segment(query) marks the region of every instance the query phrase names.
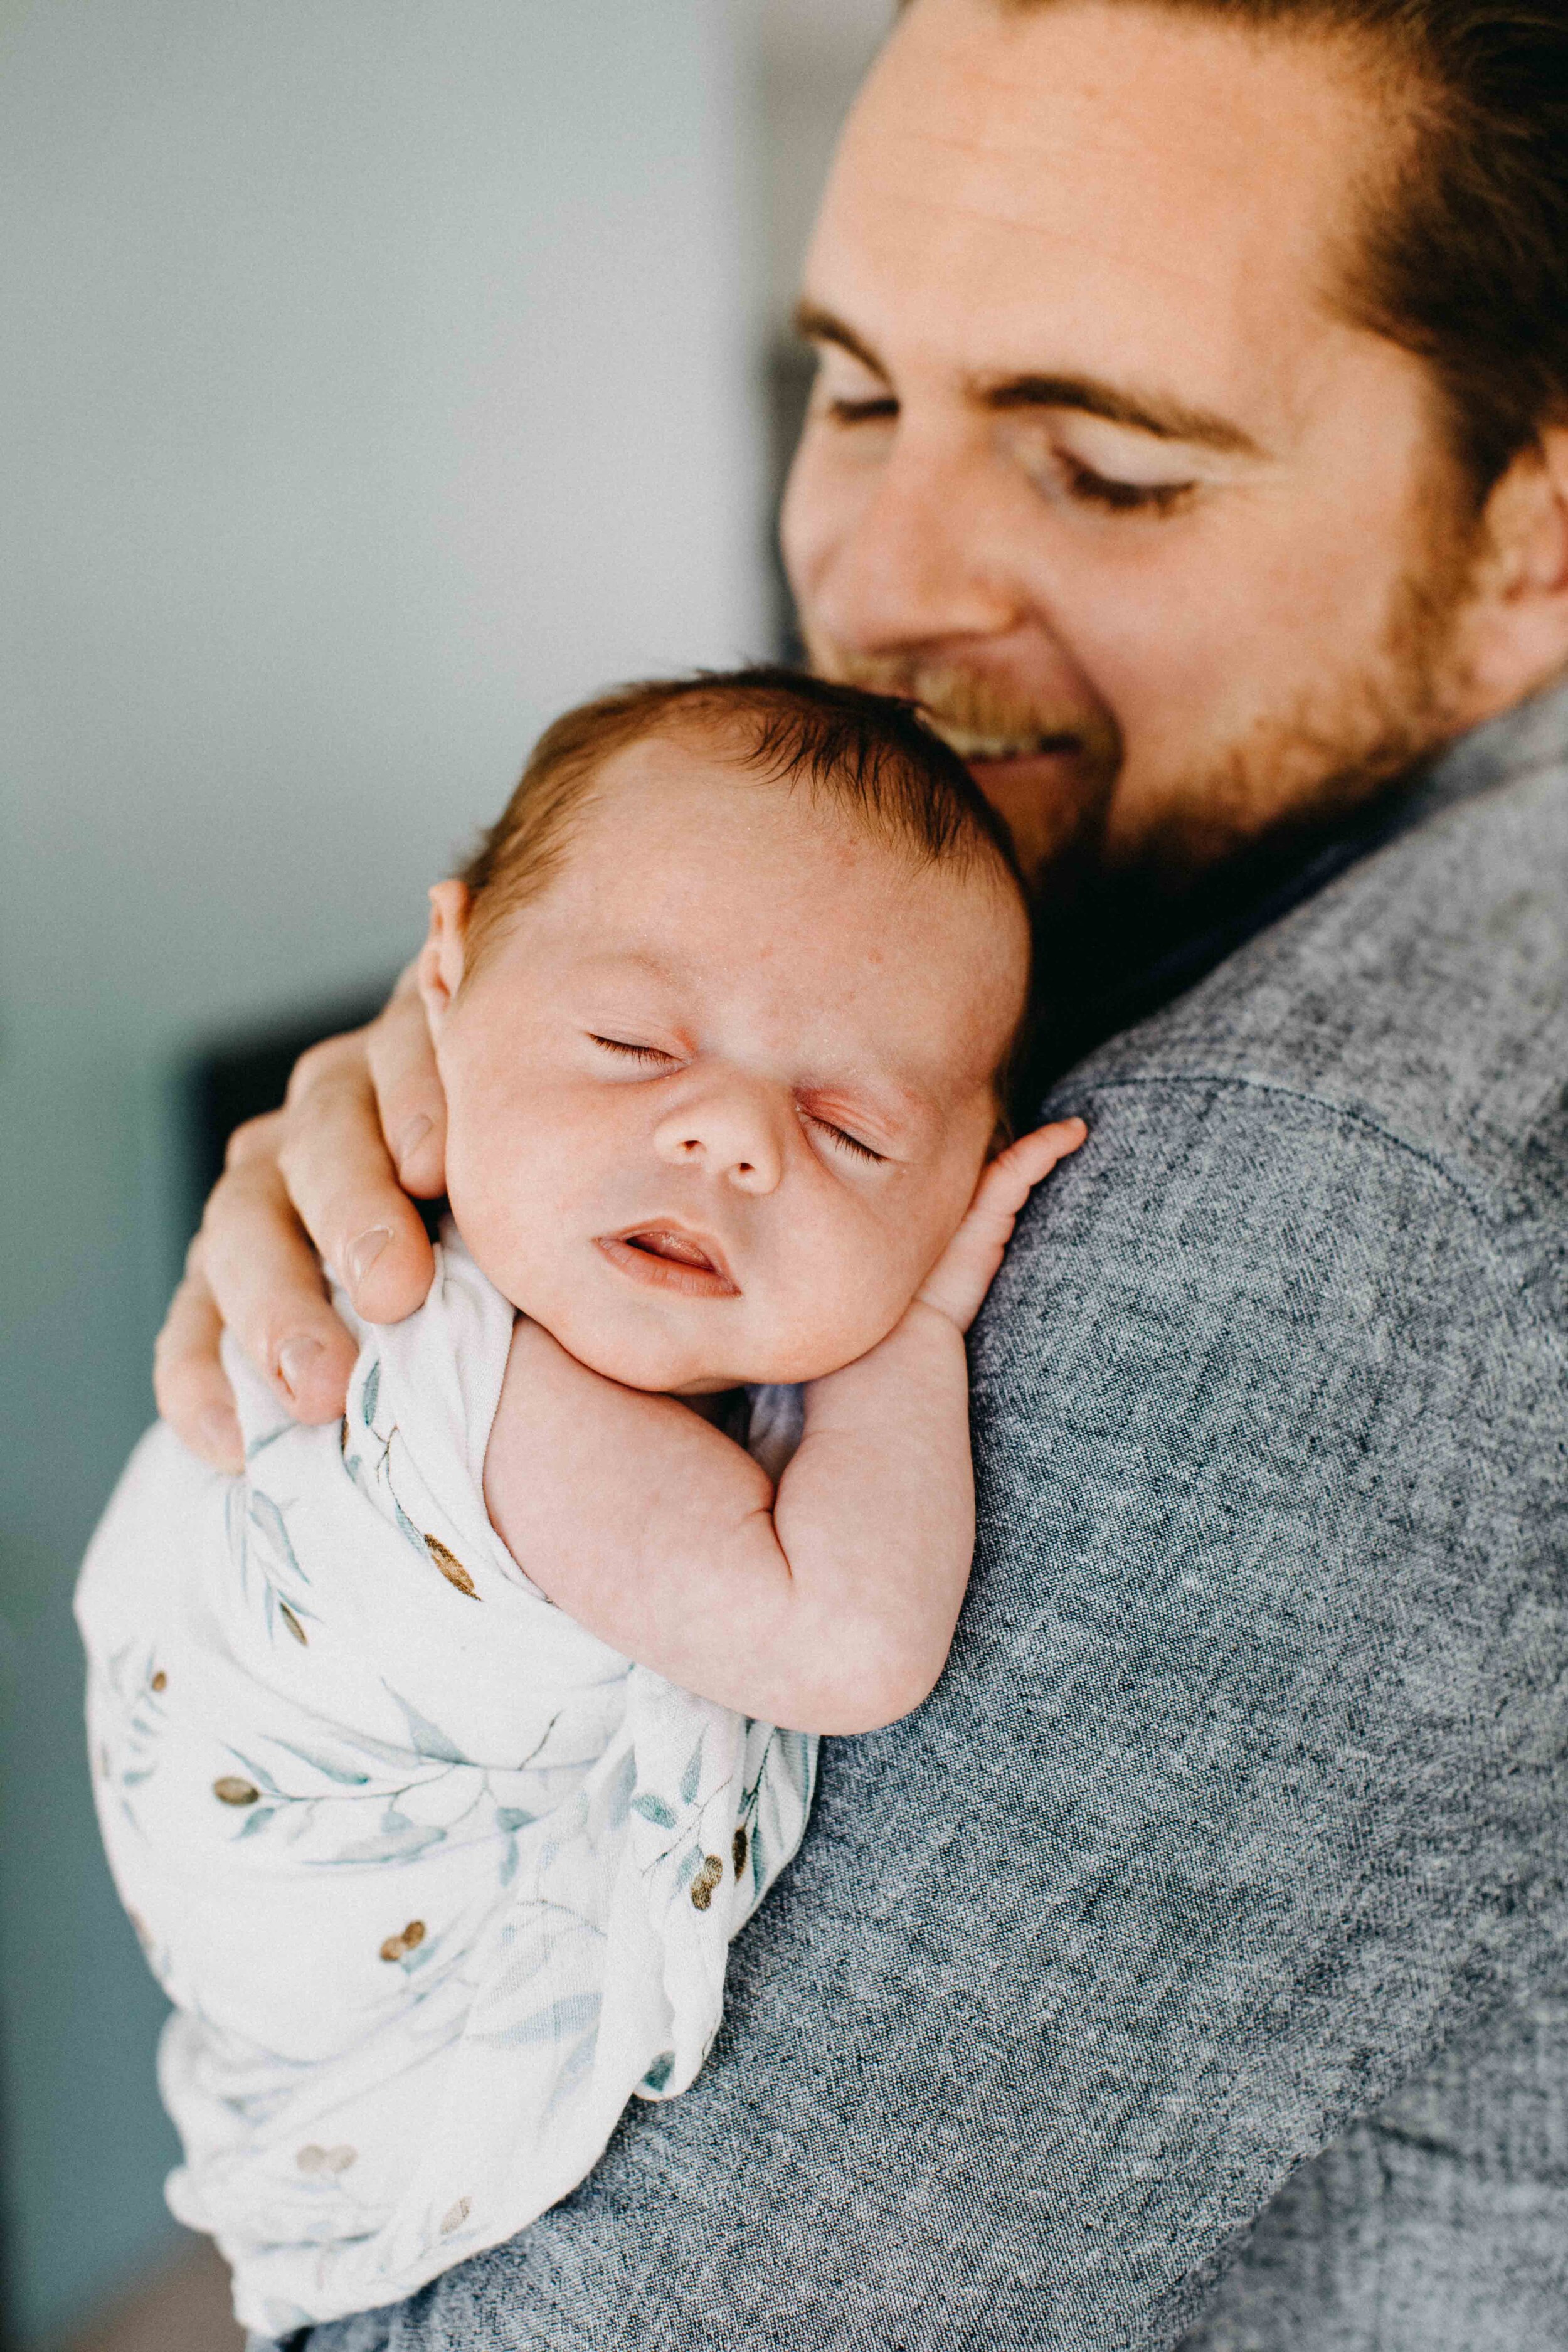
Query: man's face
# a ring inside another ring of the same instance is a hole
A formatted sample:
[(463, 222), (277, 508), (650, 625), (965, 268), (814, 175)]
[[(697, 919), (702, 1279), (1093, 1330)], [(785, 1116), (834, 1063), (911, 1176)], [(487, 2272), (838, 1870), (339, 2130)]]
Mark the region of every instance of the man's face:
[(919, 697), (963, 755), (1034, 866), (1073, 842), (1110, 866), (1189, 871), (1289, 817), (1313, 816), (1359, 796), (1472, 718), (1448, 646), (1469, 538), (1422, 363), (1335, 311), (1363, 194), (1401, 132), (1377, 104), (1356, 54), (1322, 41), (1247, 35), (1209, 16), (1085, 0), (1017, 10), (991, 0), (918, 0), (891, 38), (850, 121), (806, 267), (803, 315), (823, 362), (784, 509), (784, 551), (812, 659), (825, 674)]

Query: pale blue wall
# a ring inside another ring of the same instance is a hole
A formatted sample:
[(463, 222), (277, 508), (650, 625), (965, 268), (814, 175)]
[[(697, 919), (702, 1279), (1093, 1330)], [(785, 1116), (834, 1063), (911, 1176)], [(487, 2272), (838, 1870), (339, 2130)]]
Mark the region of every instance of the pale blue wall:
[(0, 1675), (5, 1720), (0, 1840), (0, 1969), (9, 2263), (24, 2342), (65, 2325), (158, 2251), (168, 2141), (152, 2091), (155, 2000), (98, 1861), (79, 1750), (79, 1671), (67, 1611), (75, 1561), (121, 1459), (151, 1411), (146, 1357), (180, 1230), (179, 1156), (166, 1077), (193, 1038), (317, 1002), (399, 962), (416, 939), (424, 887), (503, 796), (531, 730), (567, 698), (614, 676), (757, 650), (763, 633), (733, 10), (707, 0), (12, 0), (0, 6), (0, 510), (6, 516), (0, 612)]

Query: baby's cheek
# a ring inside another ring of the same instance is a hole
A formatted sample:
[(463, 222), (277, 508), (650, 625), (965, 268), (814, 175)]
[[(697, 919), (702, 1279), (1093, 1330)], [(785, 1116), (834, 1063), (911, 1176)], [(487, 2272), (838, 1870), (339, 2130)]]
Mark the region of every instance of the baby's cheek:
[(917, 1243), (911, 1249), (910, 1235), (874, 1223), (860, 1221), (818, 1256), (812, 1281), (793, 1291), (790, 1317), (795, 1354), (814, 1368), (795, 1377), (816, 1377), (856, 1360), (885, 1339), (905, 1311), (927, 1269)]
[(467, 1248), (485, 1276), (513, 1305), (527, 1306), (527, 1294), (536, 1288), (541, 1230), (523, 1156), (508, 1149), (504, 1139), (460, 1126), (449, 1131), (447, 1167), (448, 1197), (455, 1223)]

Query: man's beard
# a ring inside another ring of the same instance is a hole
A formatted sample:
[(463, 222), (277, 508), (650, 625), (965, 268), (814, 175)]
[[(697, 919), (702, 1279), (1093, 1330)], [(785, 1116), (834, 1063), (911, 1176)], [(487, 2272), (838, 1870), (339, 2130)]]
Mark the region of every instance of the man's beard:
[(1376, 805), (1454, 733), (1455, 629), (1474, 571), (1479, 530), (1451, 494), (1427, 502), (1419, 559), (1394, 583), (1381, 641), (1366, 663), (1327, 684), (1303, 689), (1289, 707), (1256, 720), (1241, 737), (1170, 782), (1135, 841), (1111, 841), (1109, 821), (1123, 751), (1113, 722), (1030, 699), (957, 664), (909, 656), (867, 656), (807, 640), (816, 667), (840, 680), (916, 701), (941, 733), (973, 761), (975, 740), (1075, 751), (1068, 777), (1047, 809), (1027, 811), (1028, 844), (1019, 840), (1031, 895), (1039, 1014), (1065, 1041), (1092, 1038), (1092, 1004), (1121, 995), (1128, 978), (1244, 904), (1260, 902)]

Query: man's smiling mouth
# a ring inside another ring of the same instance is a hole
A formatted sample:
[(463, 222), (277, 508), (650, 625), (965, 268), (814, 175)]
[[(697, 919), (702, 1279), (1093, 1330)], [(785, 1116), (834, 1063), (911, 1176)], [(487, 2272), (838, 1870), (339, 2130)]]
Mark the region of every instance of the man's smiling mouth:
[(1077, 734), (1060, 732), (1005, 735), (983, 732), (947, 722), (928, 712), (928, 725), (965, 762), (992, 762), (1080, 752), (1084, 745)]
[(717, 1243), (673, 1223), (660, 1221), (631, 1228), (618, 1234), (597, 1237), (596, 1245), (617, 1269), (644, 1286), (673, 1291), (688, 1297), (721, 1297), (741, 1295)]

